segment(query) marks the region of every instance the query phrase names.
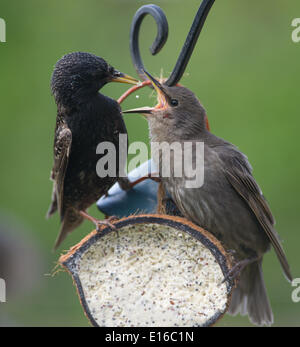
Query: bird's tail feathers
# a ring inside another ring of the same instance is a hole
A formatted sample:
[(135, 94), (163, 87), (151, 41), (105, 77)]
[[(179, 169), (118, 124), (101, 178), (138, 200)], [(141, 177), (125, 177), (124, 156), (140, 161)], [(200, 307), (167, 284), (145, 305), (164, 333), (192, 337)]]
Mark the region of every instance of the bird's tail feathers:
[(53, 202), (51, 203), (46, 215), (46, 219), (49, 219), (57, 210), (57, 206), (56, 202)]
[[(68, 214), (66, 214), (62, 222), (59, 234), (55, 242), (55, 244), (53, 248), (54, 251), (57, 250), (57, 249), (64, 240), (69, 233), (71, 232), (82, 223), (83, 219), (81, 216), (77, 217), (76, 220), (72, 219), (73, 218), (68, 218)], [(73, 213), (72, 216), (74, 216)]]
[(234, 315), (239, 314), (244, 315), (248, 314), (250, 321), (256, 325), (271, 325), (273, 322), (273, 314), (267, 295), (266, 289), (263, 278), (262, 269), (262, 259), (247, 266), (242, 272), (237, 288), (234, 289), (230, 306), (228, 312), (229, 314)]
[(50, 206), (47, 212), (46, 217), (48, 219), (56, 212), (58, 207), (57, 200), (56, 190), (54, 184), (53, 186), (52, 197)]

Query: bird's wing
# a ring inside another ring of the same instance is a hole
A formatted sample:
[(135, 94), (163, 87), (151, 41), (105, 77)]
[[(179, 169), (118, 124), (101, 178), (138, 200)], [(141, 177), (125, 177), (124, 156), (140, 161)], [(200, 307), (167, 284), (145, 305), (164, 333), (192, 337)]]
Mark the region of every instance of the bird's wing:
[(72, 140), (72, 134), (70, 129), (64, 124), (57, 128), (56, 132), (54, 148), (54, 165), (52, 171), (51, 177), (54, 182), (54, 185), (56, 193), (57, 204), (61, 219), (63, 219), (63, 200), (64, 180), (69, 158)]
[(254, 179), (251, 172), (251, 168), (245, 156), (238, 152), (233, 156), (225, 156), (219, 155), (220, 158), (226, 163), (224, 172), (230, 184), (246, 202), (256, 217), (258, 221), (270, 240), (271, 243), (274, 248), (286, 276), (292, 282), (292, 277), (289, 266), (277, 233), (273, 227), (275, 222), (267, 202), (262, 193), (258, 185)]

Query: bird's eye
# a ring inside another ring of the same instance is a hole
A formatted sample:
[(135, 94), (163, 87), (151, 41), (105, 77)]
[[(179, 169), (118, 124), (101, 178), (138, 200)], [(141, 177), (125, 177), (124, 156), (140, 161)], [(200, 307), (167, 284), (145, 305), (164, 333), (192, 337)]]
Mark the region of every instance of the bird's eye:
[(115, 77), (119, 77), (121, 75), (120, 71), (116, 70), (112, 67), (110, 71), (110, 74)]
[(171, 99), (171, 102), (170, 102), (172, 106), (175, 106), (173, 107), (178, 106), (178, 100), (176, 99)]
[(112, 66), (109, 66), (108, 71), (109, 74), (113, 76), (115, 75), (116, 71)]

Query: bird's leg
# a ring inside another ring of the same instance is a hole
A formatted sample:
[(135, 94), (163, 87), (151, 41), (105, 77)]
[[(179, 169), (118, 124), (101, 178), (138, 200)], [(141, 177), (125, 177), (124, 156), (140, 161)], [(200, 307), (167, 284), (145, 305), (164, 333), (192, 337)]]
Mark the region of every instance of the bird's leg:
[(242, 271), (246, 266), (260, 259), (259, 257), (254, 257), (256, 258), (250, 258), (244, 259), (236, 263), (231, 269), (225, 277), (222, 282), (223, 283), (229, 279), (229, 278), (232, 280), (236, 279), (237, 277)]
[(228, 253), (233, 256), (236, 254), (236, 250), (232, 249), (228, 249), (227, 252)]
[(152, 176), (154, 175), (158, 175), (158, 173), (149, 173), (148, 175), (140, 177), (140, 178), (132, 182), (130, 182), (130, 189), (134, 188), (133, 187), (147, 179), (151, 179), (158, 183), (162, 181), (161, 180), (159, 176)]
[(157, 213), (160, 214), (167, 214), (166, 211), (166, 205), (167, 199), (165, 190), (161, 181), (158, 188), (157, 197), (157, 202), (158, 200), (157, 207)]
[(110, 222), (113, 220), (114, 220), (118, 219), (114, 216), (110, 216), (109, 218), (102, 220), (97, 219), (91, 216), (86, 212), (81, 210), (79, 213), (82, 217), (90, 221), (95, 224), (97, 232), (101, 232), (103, 228), (107, 226), (111, 228), (112, 229), (116, 229), (116, 226)]

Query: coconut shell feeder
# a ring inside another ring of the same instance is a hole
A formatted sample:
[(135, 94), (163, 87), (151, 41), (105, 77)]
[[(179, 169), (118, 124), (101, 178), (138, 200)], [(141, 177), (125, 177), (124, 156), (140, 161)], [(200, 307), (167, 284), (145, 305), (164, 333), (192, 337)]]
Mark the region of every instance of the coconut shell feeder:
[(82, 306), (87, 317), (93, 326), (108, 326), (113, 327), (130, 326), (141, 327), (149, 326), (153, 327), (166, 326), (209, 326), (215, 324), (223, 315), (228, 307), (234, 283), (228, 275), (231, 268), (231, 260), (224, 250), (219, 241), (206, 231), (183, 218), (165, 215), (149, 214), (128, 217), (115, 222), (116, 230), (108, 228), (103, 229), (101, 233), (93, 231), (59, 260), (60, 264), (71, 274)]

